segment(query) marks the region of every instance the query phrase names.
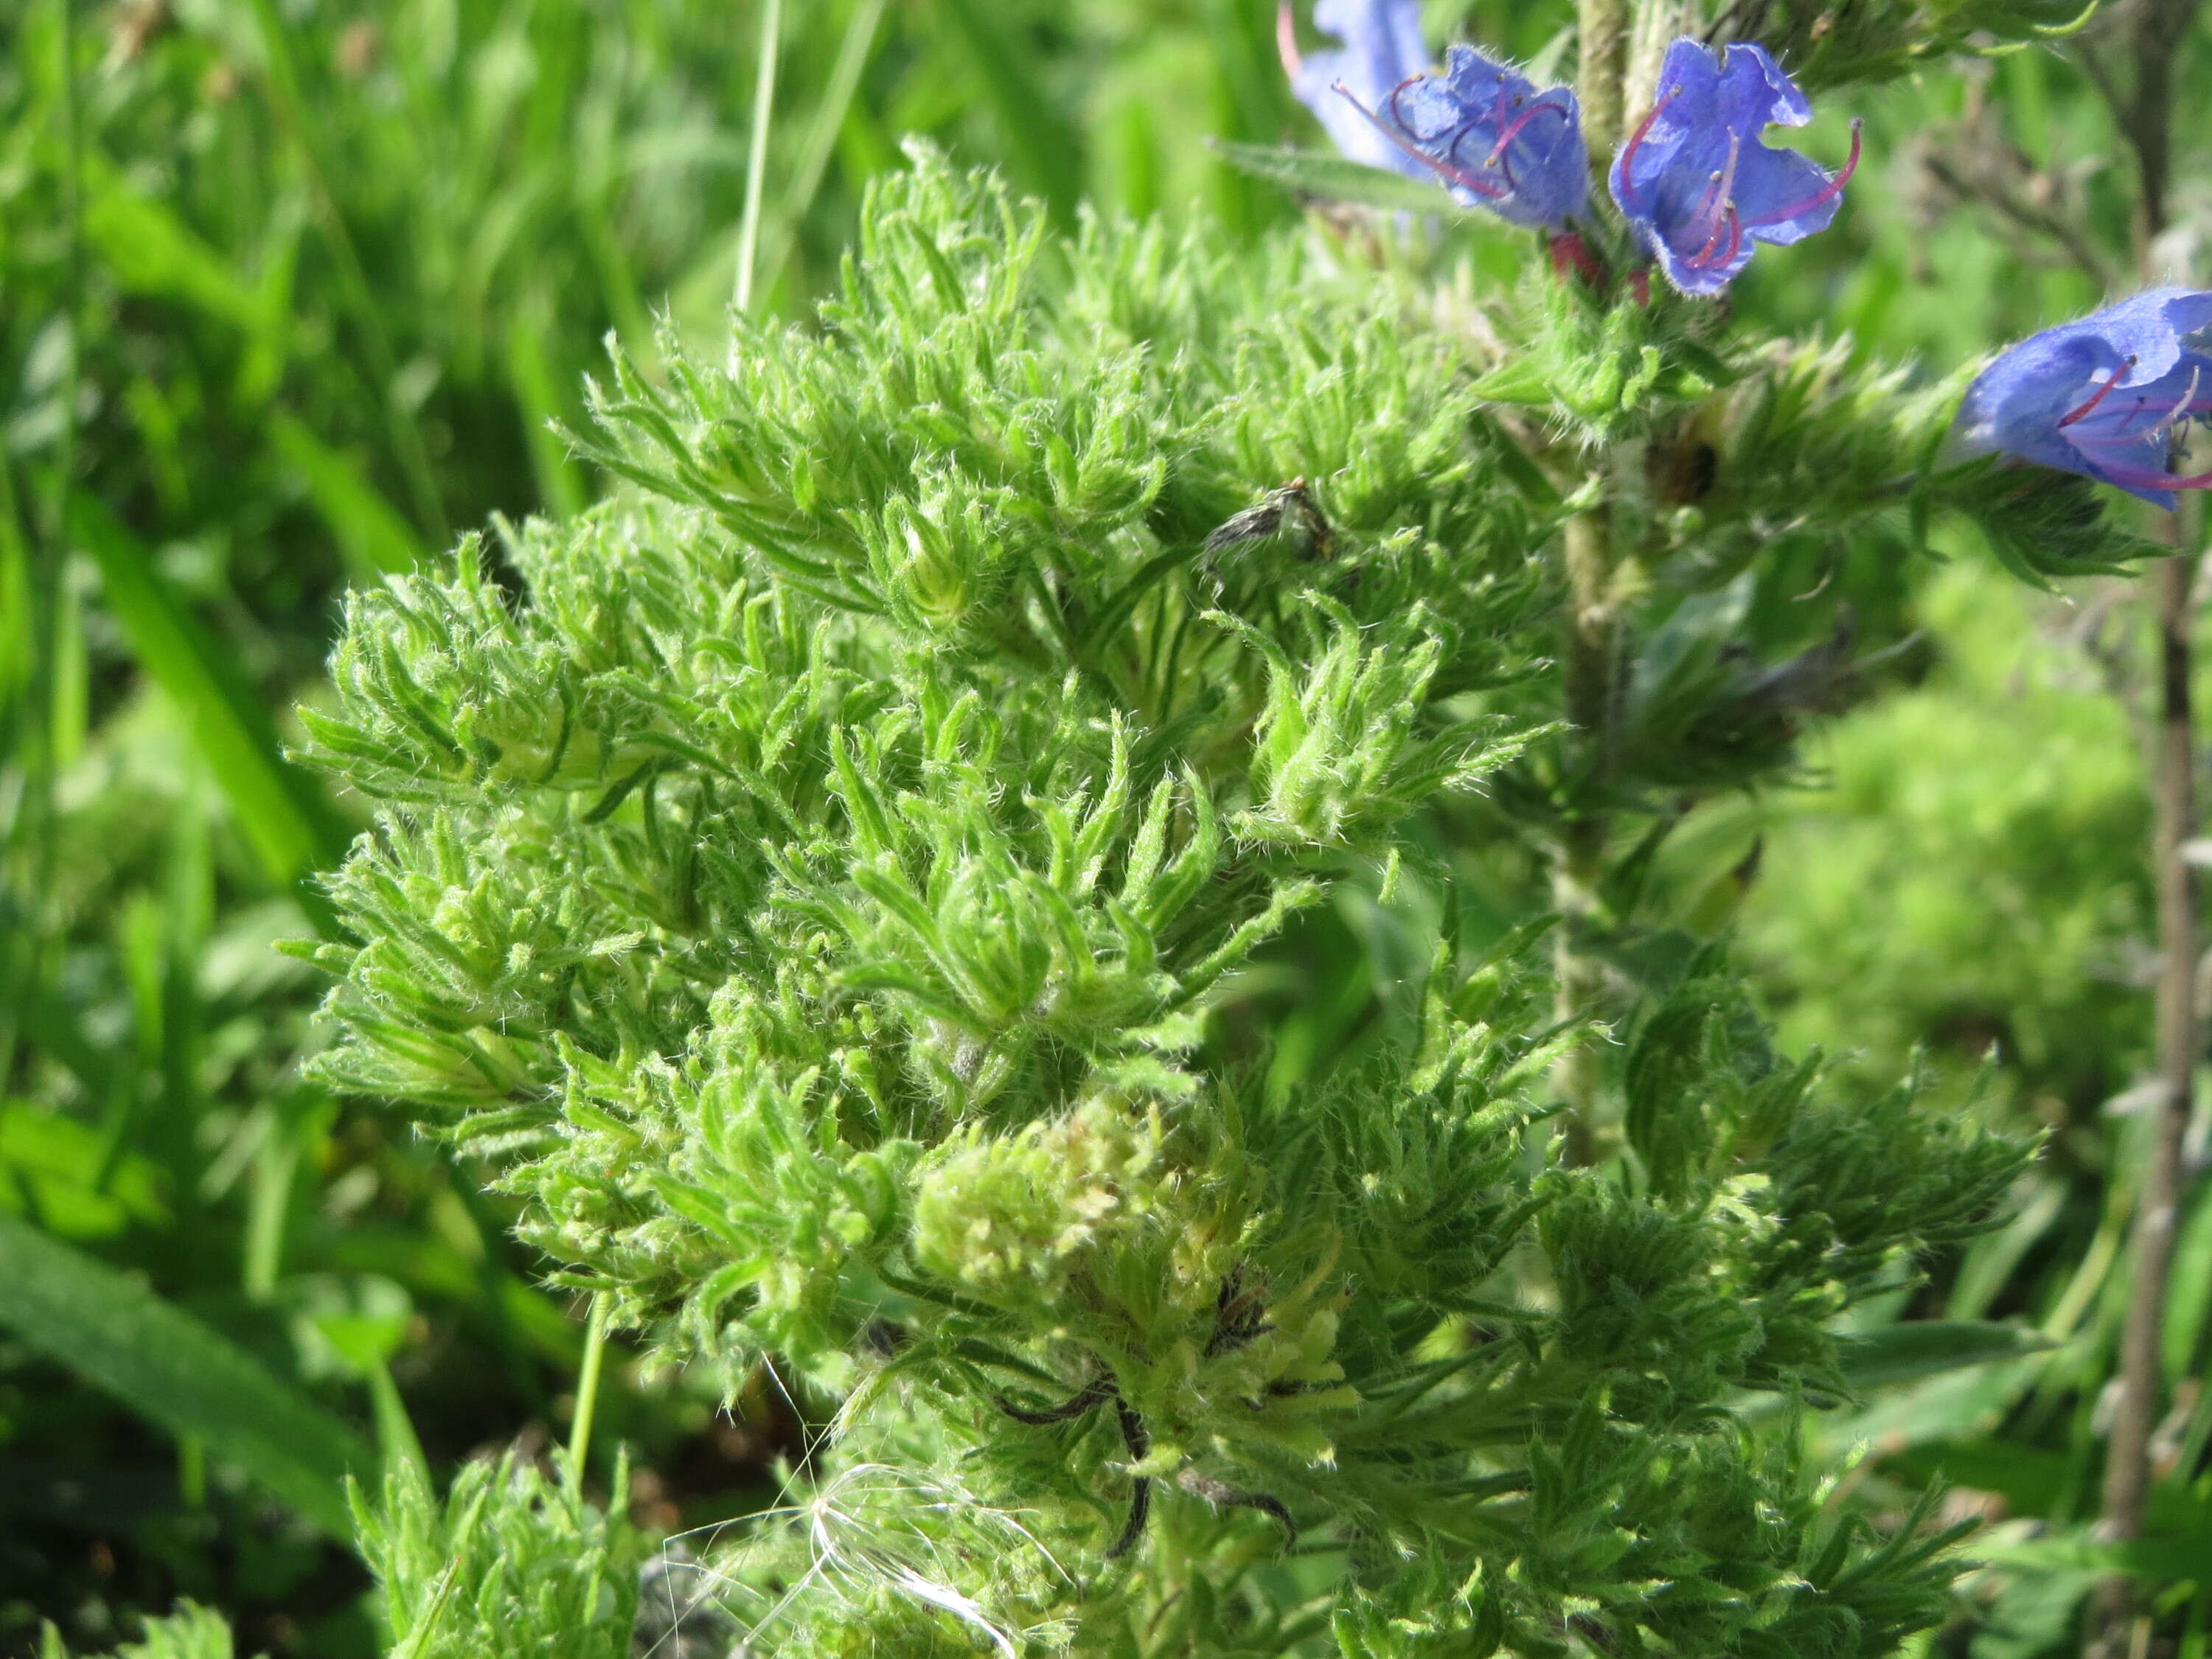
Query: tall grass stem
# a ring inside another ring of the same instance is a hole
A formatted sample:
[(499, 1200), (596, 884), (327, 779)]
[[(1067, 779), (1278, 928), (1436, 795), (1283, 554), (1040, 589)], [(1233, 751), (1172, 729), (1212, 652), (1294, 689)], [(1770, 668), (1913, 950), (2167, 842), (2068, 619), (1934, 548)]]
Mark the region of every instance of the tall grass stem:
[(753, 299), (755, 268), (764, 193), (766, 158), (775, 102), (781, 32), (781, 0), (767, 0), (763, 17), (759, 62), (748, 155), (746, 185), (737, 259), (733, 306), (739, 313), (750, 313)]
[(605, 1292), (594, 1295), (588, 1319), (586, 1342), (578, 1384), (570, 1445), (570, 1477), (580, 1492), (587, 1460), (602, 1370), (610, 1311), (610, 1299)]
[(808, 128), (793, 179), (784, 197), (768, 251), (757, 266), (763, 283), (771, 283), (782, 273), (800, 222), (808, 210), (825, 174), (878, 36), (887, 0), (861, 0), (848, 25), (830, 76)]

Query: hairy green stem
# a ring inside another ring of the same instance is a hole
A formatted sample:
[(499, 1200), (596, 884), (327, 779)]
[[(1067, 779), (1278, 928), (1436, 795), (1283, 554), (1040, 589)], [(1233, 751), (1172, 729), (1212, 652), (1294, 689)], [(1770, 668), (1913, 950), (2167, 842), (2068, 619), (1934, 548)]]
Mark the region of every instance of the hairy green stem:
[(1657, 80), (1667, 46), (1678, 36), (1702, 34), (1701, 9), (1692, 0), (1679, 5), (1669, 3), (1644, 4), (1635, 15), (1626, 65), (1622, 116), (1624, 125), (1642, 114), (1656, 101)]
[(1608, 163), (1623, 132), (1626, 79), (1632, 32), (1631, 8), (1628, 0), (1578, 0), (1577, 21), (1580, 46), (1580, 66), (1577, 86), (1582, 110), (1583, 127), (1593, 165), (1601, 168)]
[[(1565, 564), (1571, 593), (1561, 661), (1565, 712), (1576, 730), (1573, 781), (1577, 795), (1601, 790), (1611, 760), (1619, 646), (1610, 510), (1602, 503), (1572, 517), (1565, 529)], [(1589, 933), (1598, 914), (1609, 816), (1584, 804), (1574, 811), (1563, 829), (1553, 874), (1553, 901), (1563, 919), (1556, 946), (1557, 1017), (1563, 1020), (1590, 1018), (1601, 1005), (1604, 987), (1604, 965), (1588, 951)], [(1597, 1118), (1602, 1058), (1594, 1041), (1584, 1041), (1559, 1060), (1553, 1080), (1559, 1097), (1569, 1108), (1568, 1134), (1577, 1160), (1588, 1164), (1600, 1155)]]

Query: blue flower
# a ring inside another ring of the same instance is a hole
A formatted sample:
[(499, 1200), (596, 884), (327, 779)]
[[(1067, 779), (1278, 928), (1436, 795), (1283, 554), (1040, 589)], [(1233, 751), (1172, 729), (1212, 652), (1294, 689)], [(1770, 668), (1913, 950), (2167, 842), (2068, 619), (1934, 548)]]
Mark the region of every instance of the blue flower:
[(1335, 88), (1405, 157), (1443, 181), (1455, 199), (1464, 206), (1486, 208), (1514, 223), (1559, 232), (1587, 204), (1588, 157), (1576, 97), (1570, 88), (1556, 87), (1540, 94), (1528, 79), (1464, 46), (1451, 47), (1444, 76), (1421, 76), (1395, 87), (1373, 111), (1354, 100), (1346, 86)]
[(1830, 224), (1860, 156), (1860, 126), (1854, 121), (1850, 161), (1832, 175), (1794, 150), (1768, 148), (1759, 137), (1768, 125), (1803, 125), (1811, 118), (1810, 108), (1797, 86), (1762, 47), (1747, 44), (1723, 46), (1717, 52), (1686, 37), (1670, 45), (1662, 62), (1655, 105), (1616, 156), (1610, 175), (1610, 191), (1644, 249), (1656, 258), (1669, 281), (1685, 295), (1715, 295), (1747, 264), (1756, 243), (1791, 244)]
[(1278, 15), (1278, 44), (1295, 95), (1312, 111), (1343, 155), (1367, 164), (1422, 178), (1429, 176), (1426, 166), (1393, 143), (1335, 88), (1340, 85), (1369, 107), (1381, 102), (1396, 88), (1425, 72), (1431, 60), (1419, 33), (1419, 0), (1316, 0), (1312, 16), (1317, 31), (1342, 41), (1342, 47), (1300, 57), (1295, 42), (1291, 0), (1283, 0)]
[(2166, 472), (2172, 432), (2179, 423), (2212, 411), (2212, 358), (2198, 345), (2212, 330), (2212, 293), (2172, 288), (2148, 291), (2084, 318), (2044, 331), (2002, 352), (1970, 386), (1959, 416), (1963, 437), (1974, 450), (1999, 452), (2112, 484), (2169, 510), (2175, 507), (2174, 489), (2212, 488), (2212, 473), (2179, 477)]

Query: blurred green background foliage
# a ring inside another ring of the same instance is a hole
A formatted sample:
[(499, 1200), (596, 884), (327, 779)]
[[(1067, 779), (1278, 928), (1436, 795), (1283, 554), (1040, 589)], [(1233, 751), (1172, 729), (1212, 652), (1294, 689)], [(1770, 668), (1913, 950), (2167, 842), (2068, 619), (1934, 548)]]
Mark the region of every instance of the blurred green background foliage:
[[(71, 1248), (112, 1364), (71, 1349), (51, 1309), (0, 1292), (0, 1650), (29, 1653), (46, 1619), (79, 1650), (128, 1638), (182, 1595), (230, 1613), (244, 1650), (356, 1659), (374, 1644), (360, 1565), (274, 1470), (310, 1485), (348, 1437), (409, 1425), (432, 1466), (568, 1435), (584, 1333), (465, 1159), (303, 1079), (320, 976), (271, 946), (329, 925), (313, 882), (363, 817), (284, 757), (297, 703), (315, 707), (344, 588), (378, 583), (495, 517), (575, 511), (611, 485), (548, 428), (576, 422), (610, 331), (653, 374), (656, 319), (718, 350), (751, 217), (750, 309), (801, 319), (835, 276), (865, 184), (920, 132), (1075, 219), (1080, 204), (1210, 222), (1242, 244), (1303, 210), (1279, 189), (1225, 167), (1205, 141), (1314, 138), (1279, 70), (1268, 0), (832, 0), (784, 9), (771, 110), (760, 109), (763, 6), (667, 0), (6, 0), (0, 133), (0, 1224)], [(1685, 605), (1750, 662), (1782, 663), (1849, 626), (1877, 665), (1806, 699), (1795, 782), (1698, 806), (1658, 848), (1647, 879), (1680, 928), (1741, 942), (1789, 1048), (1822, 1047), (1868, 1102), (1917, 1064), (1950, 1109), (2051, 1135), (2010, 1225), (1862, 1318), (2018, 1316), (2064, 1345), (1888, 1395), (1827, 1432), (1872, 1443), (1847, 1498), (1894, 1519), (1945, 1473), (1959, 1504), (2048, 1523), (2039, 1540), (2003, 1530), (1944, 1645), (1987, 1659), (2062, 1651), (2089, 1570), (2098, 1420), (2124, 1284), (2125, 1148), (2151, 1044), (2147, 807), (2135, 727), (2146, 657), (2124, 580), (2027, 592), (1961, 537), (1948, 563), (1906, 567), (1872, 543), (1835, 562), (1792, 552), (1776, 526), (1777, 558)], [(2107, 114), (2068, 46), (2048, 45), (1826, 94), (1812, 148), (1864, 116), (1869, 160), (1834, 233), (1763, 255), (1732, 299), (1759, 320), (1836, 342), (1836, 374), (1905, 360), (1929, 381), (2126, 283), (2130, 192)], [(661, 1531), (767, 1504), (820, 1407), (764, 1373), (726, 1413), (711, 1382), (641, 1376), (617, 1346), (599, 1401), (601, 1434), (630, 1445), (632, 1511)], [(1311, 1065), (1385, 1018), (1395, 937), (1388, 909), (1352, 890), (1296, 927), (1239, 993), (1281, 1012), (1280, 1069)], [(209, 1414), (169, 1412), (119, 1355), (211, 1330), (278, 1382), (277, 1405), (210, 1383)], [(1571, 7), (1449, 0), (1426, 7), (1430, 34), (1557, 61)], [(2190, 1383), (2163, 1442), (2160, 1533), (2212, 1538), (2203, 1462), (2212, 1395)], [(2212, 108), (2184, 100), (2169, 264), (2201, 283), (2212, 228)], [(2203, 1375), (2212, 1288), (2212, 1203), (2191, 1208), (2166, 1352), (2175, 1379)], [(1464, 893), (1504, 931), (1544, 902), (1533, 862), (1504, 848), (1465, 858)], [(1501, 227), (1437, 257), (1463, 282), (1510, 276), (1525, 250)], [(2137, 1563), (2206, 1628), (2201, 1564)], [(2201, 25), (2180, 82), (2212, 67)]]

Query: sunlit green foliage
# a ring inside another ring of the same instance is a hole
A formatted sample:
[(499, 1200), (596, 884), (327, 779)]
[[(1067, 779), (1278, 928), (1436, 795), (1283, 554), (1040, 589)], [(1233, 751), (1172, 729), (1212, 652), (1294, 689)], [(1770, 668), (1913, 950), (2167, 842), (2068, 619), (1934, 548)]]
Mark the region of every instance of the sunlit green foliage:
[(1849, 82), (1878, 81), (1908, 73), (1933, 59), (1961, 51), (2005, 51), (2063, 38), (2091, 19), (2098, 7), (2067, 0), (1875, 0), (1871, 4), (1821, 0), (1718, 0), (1713, 32), (1718, 39), (1753, 40), (1769, 47), (1809, 90)]
[[(741, 1372), (768, 1357), (842, 1401), (816, 1492), (729, 1555), (727, 1610), (780, 1652), (883, 1651), (972, 1640), (1152, 1651), (1291, 1650), (1318, 1608), (1350, 1631), (1395, 1589), (1401, 1556), (1450, 1562), (1516, 1650), (1547, 1650), (1564, 1619), (1626, 1644), (1748, 1652), (1803, 1639), (1871, 1656), (1933, 1615), (1946, 1574), (1933, 1540), (1886, 1544), (1820, 1516), (1791, 1455), (1730, 1427), (1725, 1403), (1742, 1389), (1833, 1400), (1848, 1391), (1827, 1322), (1926, 1249), (1975, 1231), (2020, 1166), (2021, 1148), (1917, 1117), (1901, 1094), (1873, 1122), (1820, 1100), (1814, 1071), (1765, 1059), (1757, 1027), (1656, 1018), (1635, 1050), (1648, 1130), (1669, 1147), (1644, 1184), (1565, 1167), (1534, 1091), (1579, 1030), (1553, 1027), (1528, 964), (1436, 938), (1408, 1040), (1280, 1091), (1208, 1042), (1208, 994), (1350, 866), (1401, 859), (1409, 814), (1499, 771), (1527, 742), (1552, 492), (1475, 410), (1465, 349), (1443, 334), (1376, 320), (1388, 283), (1328, 272), (1287, 240), (1261, 265), (1105, 222), (1056, 245), (1033, 210), (919, 151), (913, 173), (883, 185), (823, 333), (747, 329), (719, 371), (668, 346), (665, 390), (618, 363), (592, 451), (645, 495), (503, 540), (524, 594), (511, 602), (468, 544), (453, 570), (356, 599), (317, 755), (383, 810), (331, 888), (353, 943), (314, 952), (341, 979), (325, 1079), (398, 1099), (501, 1160), (529, 1237), (660, 1357)], [(1302, 1589), (1261, 1569), (1271, 1538), (1337, 1564)], [(1732, 983), (1705, 977), (1680, 994), (1741, 1004)]]
[[(700, 364), (728, 368), (720, 418), (742, 421), (764, 360), (783, 416), (812, 420), (870, 392), (851, 337), (805, 363), (776, 344), (724, 363), (758, 7), (76, 8), (75, 143), (65, 114), (58, 7), (32, 0), (9, 13), (0, 261), (9, 285), (0, 647), (0, 1204), (129, 1270), (331, 1407), (405, 1396), (441, 1469), (565, 1407), (578, 1322), (520, 1277), (542, 1264), (501, 1237), (519, 1200), (481, 1198), (482, 1169), (409, 1143), (381, 1111), (299, 1085), (314, 975), (267, 948), (308, 928), (272, 864), (298, 825), (232, 779), (284, 775), (272, 736), (228, 749), (220, 681), (163, 657), (106, 582), (197, 619), (246, 697), (329, 710), (316, 680), (341, 575), (361, 583), (413, 565), (503, 508), (569, 512), (613, 476), (566, 452), (542, 416), (622, 453), (670, 487), (649, 431), (586, 425), (579, 377), (618, 325), (635, 375), (611, 398), (671, 395), (649, 319), (665, 301)], [(1919, 163), (1964, 151), (2044, 168), (2023, 186), (2125, 264), (2128, 172), (2077, 70), (2047, 45), (1993, 58), (1970, 91), (1926, 47), (1977, 50), (2072, 20), (2073, 7), (1710, 8), (1783, 52), (1823, 98), (1823, 126), (1869, 116), (1869, 166), (1838, 227), (1739, 285), (1737, 313), (1850, 342), (1747, 354), (1720, 349), (1653, 403), (1639, 339), (1624, 354), (1550, 352), (1589, 382), (1577, 418), (1691, 436), (1656, 446), (1648, 476), (1668, 572), (1626, 694), (1638, 799), (1674, 828), (1620, 863), (1618, 1012), (1648, 985), (1664, 993), (1692, 945), (1741, 914), (1791, 1048), (1843, 1050), (1844, 1071), (1815, 1100), (1883, 1099), (1917, 1041), (1953, 1097), (1991, 1037), (1999, 1040), (1987, 1109), (2060, 1128), (2017, 1221), (1946, 1267), (1913, 1311), (2021, 1312), (2085, 1340), (2033, 1363), (1945, 1377), (1833, 1431), (1906, 1447), (1837, 1496), (1835, 1513), (1905, 1514), (1937, 1471), (2001, 1494), (2014, 1515), (2082, 1523), (2113, 1287), (2114, 1144), (2143, 1037), (2138, 809), (2119, 706), (2094, 684), (2135, 650), (2117, 625), (2069, 629), (2028, 665), (2004, 647), (2043, 619), (1942, 527), (1954, 507), (1998, 529), (2015, 480), (2002, 471), (1900, 489), (1919, 465), (1898, 418), (1940, 422), (1922, 390), (1995, 341), (2083, 307), (2100, 284), (1998, 210), (1954, 210)], [(709, 613), (653, 592), (635, 544), (681, 547), (677, 568), (737, 568), (699, 515), (745, 508), (676, 489), (538, 546), (530, 605), (565, 586), (586, 611), (474, 678), (439, 664), (434, 645), (466, 586), (410, 589), (405, 674), (428, 690), (349, 760), (397, 799), (466, 799), (472, 787), (510, 810), (547, 785), (628, 836), (567, 841), (519, 886), (443, 850), (410, 852), (411, 881), (358, 899), (406, 935), (434, 915), (435, 962), (373, 944), (359, 981), (404, 1000), (410, 973), (441, 1000), (427, 1031), (362, 1016), (347, 1056), (374, 1092), (405, 1093), (511, 1163), (550, 1135), (588, 1139), (547, 1191), (582, 1208), (574, 1224), (532, 1223), (564, 1261), (566, 1239), (597, 1240), (588, 1274), (674, 1285), (653, 1255), (679, 1229), (696, 1264), (752, 1253), (744, 1280), (688, 1329), (664, 1306), (672, 1340), (719, 1343), (726, 1377), (766, 1331), (837, 1338), (848, 1265), (885, 1231), (886, 1195), (932, 1194), (934, 1275), (981, 1273), (990, 1295), (1035, 1313), (1103, 1231), (1117, 1249), (1158, 1250), (1188, 1209), (1110, 1213), (1064, 1252), (1008, 1247), (1006, 1270), (959, 1264), (951, 1218), (972, 1196), (1018, 1242), (1071, 1191), (1054, 1157), (1080, 1152), (1086, 1203), (1181, 1156), (1168, 1117), (1116, 1120), (1117, 1134), (1083, 1141), (1072, 1114), (947, 1133), (924, 1168), (831, 1158), (787, 1188), (843, 1078), (749, 1093), (732, 1079), (763, 1031), (788, 1033), (782, 988), (717, 1024), (717, 985), (702, 990), (656, 951), (718, 878), (647, 836), (694, 759), (663, 744), (738, 677), (678, 658), (674, 707), (656, 653)], [(1002, 1112), (1048, 1067), (1251, 1067), (1252, 1115), (1291, 1111), (1339, 1065), (1378, 1099), (1403, 1093), (1380, 1051), (1402, 1047), (1439, 930), (1468, 972), (1491, 936), (1547, 903), (1528, 848), (1541, 846), (1560, 784), (1546, 739), (1448, 799), (1426, 794), (1468, 757), (1557, 718), (1529, 687), (1549, 623), (1507, 638), (1454, 636), (1427, 535), (1391, 541), (1443, 501), (1525, 547), (1550, 528), (1559, 503), (1539, 483), (1500, 492), (1480, 399), (1431, 381), (1425, 434), (1353, 511), (1345, 467), (1367, 447), (1358, 425), (1316, 431), (1303, 410), (1358, 392), (1401, 418), (1376, 354), (1364, 380), (1320, 361), (1210, 478), (1192, 451), (1131, 526), (1182, 501), (1173, 585), (1246, 708), (1266, 714), (1275, 781), (1218, 813), (1230, 846), (1298, 865), (1322, 897), (1189, 1006), (1213, 1006), (1209, 1034), (1164, 1059), (1115, 1034), (1171, 1023), (1189, 976), (1128, 969), (1123, 871), (1054, 876), (1060, 831), (970, 770), (993, 817), (988, 842), (888, 895), (853, 890), (821, 925), (841, 949), (916, 973), (837, 995), (890, 1010), (873, 1030), (805, 1034), (799, 1056), (872, 1046), (950, 1000), (942, 1040), (898, 1086), (950, 1099), (934, 1063), (1030, 981), (1032, 933), (939, 963), (912, 897), (963, 907), (961, 938), (1073, 908), (1047, 977), (1080, 963), (1082, 1007), (994, 1048)], [(1302, 119), (1273, 68), (1271, 9), (1261, 3), (787, 6), (757, 310), (799, 317), (832, 284), (867, 175), (899, 161), (894, 137), (928, 130), (959, 155), (997, 159), (1074, 223), (1074, 193), (1173, 216), (1200, 203), (1209, 257), (1292, 216), (1275, 187), (1224, 168), (1200, 148), (1207, 132), (1270, 145)], [(357, 1568), (293, 1523), (187, 1430), (179, 1445), (20, 1341), (0, 1349), (0, 1626), (27, 1643), (41, 1613), (96, 1649), (182, 1589), (240, 1620), (237, 1651), (366, 1654)], [(975, 1575), (1009, 1626), (1054, 1639), (1065, 1577), (939, 1457), (942, 1393), (762, 1530), (739, 1615), (758, 1620), (814, 1566), (872, 1613), (782, 1639), (864, 1650), (917, 1604), (884, 1584)], [(949, 452), (897, 409), (872, 441), (915, 445), (940, 469), (820, 482), (849, 520), (806, 518), (815, 553), (898, 628), (903, 648), (975, 665), (1009, 646), (1054, 653), (1015, 580), (1037, 562), (969, 559), (984, 530), (1019, 543), (1040, 532), (1004, 515), (1055, 474), (1017, 453), (1032, 414), (997, 407), (1000, 454)], [(774, 1371), (745, 1378), (738, 1422), (704, 1432), (714, 1384), (641, 1395), (616, 1349), (601, 1401), (639, 1448), (653, 1525), (722, 1520), (783, 1441)], [(1294, 1629), (1350, 1654), (1478, 1650), (1503, 1631), (1506, 1601), (1460, 1557), (1430, 1553)], [(1495, 1260), (1512, 1212), (1469, 1219), (1431, 1184), (1337, 1204), (1346, 1279), (1443, 1292)], [(1059, 252), (1048, 242), (1028, 301), (1036, 322), (1017, 349), (1047, 372), (1100, 368), (1063, 318), (1104, 319), (1105, 338), (1221, 344), (1218, 289), (1095, 280), (1126, 297), (1060, 310)], [(1520, 268), (1518, 240), (1453, 229), (1451, 258), (1429, 265), (1419, 238), (1355, 228), (1302, 270), (1401, 260), (1441, 282), (1434, 298), (1394, 292), (1357, 349), (1371, 355)], [(1663, 1187), (1722, 1170), (1739, 1117), (1796, 1074), (1739, 1057), (1632, 1132)], [(2112, 548), (2087, 490), (2051, 492), (2008, 541), (2016, 563), (2062, 579)], [(1301, 469), (1358, 522), (1318, 559), (1313, 525), (1288, 510), (1273, 536), (1193, 555), (1188, 546)], [(2079, 1567), (2024, 1561), (1981, 1641), (2059, 1650)], [(1565, 6), (1431, 4), (1431, 25), (1565, 66)], [(1136, 781), (1218, 711), (1163, 737), (1157, 709), (1126, 721), (1131, 773), (1120, 817), (1058, 802), (1070, 839), (1105, 822), (1118, 854), (1156, 799)], [(1078, 448), (1117, 413), (1230, 386), (1203, 368), (1162, 394), (1100, 378), (1056, 434)], [(775, 620), (746, 696), (813, 659), (768, 592), (797, 572), (749, 569), (746, 602)], [(1124, 1521), (1116, 1429), (1096, 1410), (1084, 1486), (1091, 1542)], [(704, 1010), (696, 1051), (720, 1075), (639, 1067), (665, 1006)], [(2203, 1504), (2189, 1492), (2212, 1413), (2176, 1424), (2178, 1468), (2154, 1521), (2193, 1534)], [(58, 479), (100, 496), (128, 538), (70, 554)], [(160, 1659), (213, 1659), (220, 1621), (185, 1613), (148, 1631)], [(2203, 1345), (2200, 1278), (2166, 1334), (2171, 1375), (2185, 1376)], [(1056, 713), (1128, 694), (1127, 664), (1068, 689), (1031, 676)], [(1159, 1535), (1215, 1537), (1203, 1492), (1161, 1492)], [(1840, 794), (1765, 793), (1750, 810), (1713, 791), (1784, 768)], [(1931, 526), (1960, 558), (1924, 601), (1908, 552)], [(495, 907), (558, 891), (495, 972), (477, 948), (526, 927)], [(1492, 715), (1439, 747), (1431, 705), (1453, 690)], [(1278, 603), (1316, 562), (1361, 570), (1352, 590)], [(1731, 1012), (1717, 1027), (1692, 996), (1671, 1018), (1763, 1054)], [(773, 729), (806, 746), (845, 710), (792, 708)], [(619, 584), (550, 574), (571, 548), (629, 572)], [(1089, 527), (1112, 520), (1119, 481), (1068, 497)], [(1110, 784), (1113, 729), (1092, 727), (1082, 781)], [(497, 1080), (559, 1076), (551, 1107), (499, 1096)], [(500, 588), (477, 583), (469, 623), (489, 652)], [(979, 1627), (940, 1607), (945, 1651), (972, 1651)], [(549, 1062), (549, 1033), (572, 1018), (590, 1048)], [(1334, 600), (1387, 623), (1388, 643), (1341, 627)], [(621, 1171), (628, 1211), (606, 1205), (591, 1158)], [(2199, 1202), (2185, 1233), (2212, 1260), (2212, 1207)], [(1364, 769), (1340, 770), (1336, 746), (1370, 730)], [(582, 1007), (552, 985), (612, 988), (614, 1006)], [(810, 826), (835, 821), (842, 796), (814, 785)], [(1862, 698), (1833, 747), (1805, 734)], [(1861, 1302), (1850, 1320), (1879, 1330), (1896, 1295)], [(698, 1194), (771, 1191), (775, 1203), (715, 1204)], [(1003, 1472), (1007, 1424), (977, 1421)], [(1368, 854), (1305, 868), (1340, 837)]]
[(604, 1514), (584, 1501), (566, 1464), (552, 1477), (511, 1455), (464, 1467), (441, 1506), (418, 1463), (400, 1459), (387, 1474), (378, 1502), (354, 1493), (362, 1556), (379, 1581), (383, 1627), (393, 1652), (450, 1659), (499, 1652), (531, 1655), (535, 1659), (627, 1659), (647, 1544), (620, 1514)]

